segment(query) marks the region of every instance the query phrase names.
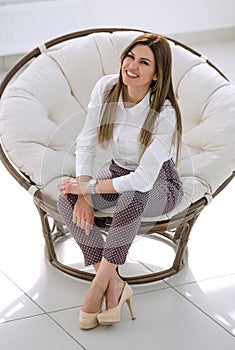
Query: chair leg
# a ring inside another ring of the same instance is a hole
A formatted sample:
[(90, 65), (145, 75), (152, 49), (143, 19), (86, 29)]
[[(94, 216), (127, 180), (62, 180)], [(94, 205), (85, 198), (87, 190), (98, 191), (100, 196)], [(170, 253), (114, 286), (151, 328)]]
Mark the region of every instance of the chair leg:
[(46, 252), (49, 260), (52, 264), (55, 261), (57, 261), (56, 253), (54, 247), (52, 236), (51, 234), (52, 232), (48, 218), (48, 216), (40, 207), (36, 205), (41, 219), (42, 229), (45, 242), (46, 246)]
[(62, 223), (54, 219), (53, 220), (54, 224), (52, 230), (51, 228), (51, 233), (53, 233), (53, 241), (55, 241), (60, 238), (66, 236), (66, 233), (67, 235), (69, 231), (66, 229)]
[(173, 265), (173, 266), (178, 272), (185, 264), (185, 258), (187, 245), (189, 238), (189, 236), (194, 224), (199, 216), (199, 212), (198, 215), (196, 215), (191, 219), (178, 227), (177, 226), (176, 232), (174, 236), (174, 240), (175, 244), (178, 240), (178, 246), (175, 258)]
[(179, 228), (176, 229), (178, 230), (177, 235), (178, 245), (176, 254), (175, 259), (173, 263), (173, 267), (178, 271), (184, 266), (185, 262), (185, 252), (187, 245), (189, 237), (190, 232), (192, 227), (191, 227), (189, 223), (185, 223), (181, 228), (181, 232), (179, 236)]
[[(47, 256), (50, 263), (55, 267), (64, 273), (68, 274), (74, 277), (84, 279), (82, 280), (92, 281), (95, 275), (93, 273), (89, 273), (72, 267), (66, 265), (58, 261), (54, 245), (55, 241), (52, 236), (52, 232), (53, 228), (51, 228), (49, 221), (49, 217), (47, 213), (38, 205), (35, 203), (39, 213), (41, 219), (42, 229), (45, 241), (46, 247)], [(60, 224), (58, 227), (61, 228)]]

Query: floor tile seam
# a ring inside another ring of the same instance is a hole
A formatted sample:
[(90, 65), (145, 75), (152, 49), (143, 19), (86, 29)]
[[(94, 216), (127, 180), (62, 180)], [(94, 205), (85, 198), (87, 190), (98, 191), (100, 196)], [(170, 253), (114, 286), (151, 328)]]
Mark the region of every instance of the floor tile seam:
[(148, 293), (156, 292), (165, 290), (169, 290), (173, 288), (168, 286), (164, 286), (159, 288), (157, 286), (156, 289), (151, 289), (143, 291), (137, 292), (136, 291), (134, 287), (134, 296), (141, 295)]
[(173, 284), (175, 285), (169, 284), (171, 283), (165, 280), (164, 281), (166, 284), (174, 288), (175, 287), (180, 287), (188, 285), (197, 283), (210, 281), (213, 280), (227, 277), (231, 276), (235, 276), (235, 273), (231, 273), (227, 274), (219, 275), (215, 276), (206, 278), (198, 279), (196, 279), (192, 281), (178, 284)]
[(52, 321), (65, 333), (77, 344), (84, 350), (87, 350), (69, 331), (68, 331), (57, 321), (56, 321), (50, 313), (47, 313), (47, 315), (51, 320)]
[(41, 316), (46, 316), (55, 324), (64, 332), (78, 344), (82, 349), (87, 350), (82, 344), (81, 344), (59, 323), (50, 315), (51, 314), (46, 312), (41, 314), (24, 317), (22, 317), (6, 321), (0, 324), (0, 326), (5, 324), (9, 324), (15, 322), (30, 319), (35, 318)]
[(67, 307), (62, 308), (58, 309), (50, 310), (46, 312), (48, 314), (52, 314), (61, 312), (66, 311), (77, 309), (82, 307), (82, 303), (81, 305), (78, 305)]
[(146, 268), (149, 272), (154, 273), (154, 271), (146, 264), (140, 260), (136, 260), (139, 264)]
[(8, 320), (5, 321), (0, 323), (0, 328), (3, 324), (4, 325), (12, 323), (19, 321), (35, 318), (46, 315), (46, 314), (44, 311), (43, 313), (31, 315), (19, 317), (17, 318), (15, 318)]
[(232, 337), (235, 338), (235, 335), (231, 334), (228, 329), (227, 329), (222, 325), (218, 322), (209, 314), (195, 303), (193, 302), (189, 299), (182, 293), (180, 291), (173, 287), (172, 289), (179, 295), (189, 303), (192, 305), (203, 314), (221, 328)]
[[(39, 308), (42, 312), (41, 314), (45, 314), (48, 312), (39, 304), (26, 292), (10, 277), (5, 273), (3, 271), (3, 274), (15, 287), (21, 291), (23, 295), (27, 297), (31, 302)], [(34, 315), (37, 316), (37, 314)]]

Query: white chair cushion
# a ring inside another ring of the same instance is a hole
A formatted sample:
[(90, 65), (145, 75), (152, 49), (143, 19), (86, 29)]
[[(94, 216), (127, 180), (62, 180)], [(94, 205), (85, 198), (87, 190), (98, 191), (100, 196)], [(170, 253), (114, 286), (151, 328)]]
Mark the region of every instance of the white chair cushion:
[[(56, 200), (58, 195), (57, 186), (62, 177), (75, 176), (75, 140), (83, 125), (90, 94), (97, 80), (104, 75), (119, 72), (119, 58), (122, 51), (140, 32), (128, 32), (100, 33), (77, 39), (68, 42), (47, 53), (42, 54), (31, 63), (27, 68), (7, 89), (4, 93), (0, 114), (0, 132), (3, 144), (11, 160), (20, 170), (28, 175), (44, 193)], [(184, 131), (182, 153), (179, 168), (184, 186), (184, 198), (181, 204), (172, 212), (158, 219), (165, 219), (188, 207), (192, 203), (205, 196), (209, 197), (231, 174), (235, 167), (235, 88), (202, 58), (183, 48), (169, 41), (172, 49), (173, 61), (173, 83), (182, 113)], [(103, 163), (108, 160), (102, 155), (98, 162)]]

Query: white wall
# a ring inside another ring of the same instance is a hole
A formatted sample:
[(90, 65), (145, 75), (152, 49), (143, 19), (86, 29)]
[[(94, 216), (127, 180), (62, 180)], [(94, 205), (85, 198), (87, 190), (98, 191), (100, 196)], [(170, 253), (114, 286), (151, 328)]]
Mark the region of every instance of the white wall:
[(94, 24), (100, 26), (104, 24), (126, 26), (135, 26), (167, 34), (186, 32), (190, 31), (205, 30), (223, 27), (235, 26), (235, 0), (135, 0), (131, 1), (125, 0), (98, 0), (99, 8), (99, 12), (91, 10), (97, 1), (88, 0), (85, 13), (85, 21), (88, 26)]
[(59, 0), (35, 1), (31, 3), (27, 2), (0, 6), (0, 55), (8, 55), (27, 52), (38, 45), (55, 37), (69, 32), (92, 27), (129, 27), (148, 30), (171, 36), (175, 34), (223, 28), (235, 27), (235, 0), (229, 0), (118, 0)]

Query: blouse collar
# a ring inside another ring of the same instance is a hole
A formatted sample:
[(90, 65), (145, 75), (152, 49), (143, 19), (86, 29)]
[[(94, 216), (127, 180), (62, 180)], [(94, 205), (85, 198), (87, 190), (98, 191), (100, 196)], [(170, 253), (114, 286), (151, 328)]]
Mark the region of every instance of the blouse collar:
[[(150, 95), (150, 90), (149, 90), (142, 100), (137, 104), (135, 105), (132, 106), (134, 107), (127, 108), (130, 112), (131, 111), (137, 108), (141, 107), (143, 110), (143, 108), (147, 108), (149, 107)], [(119, 97), (119, 105), (122, 109), (126, 109), (126, 107), (125, 108), (122, 96), (122, 92)]]

